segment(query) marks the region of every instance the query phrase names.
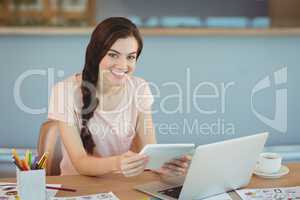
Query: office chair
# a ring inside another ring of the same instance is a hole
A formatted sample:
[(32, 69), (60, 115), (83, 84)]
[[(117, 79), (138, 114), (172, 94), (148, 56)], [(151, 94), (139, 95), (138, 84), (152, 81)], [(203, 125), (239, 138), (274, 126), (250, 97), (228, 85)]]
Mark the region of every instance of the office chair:
[(44, 152), (48, 152), (48, 157), (46, 165), (46, 175), (60, 175), (60, 162), (62, 159), (61, 142), (59, 130), (58, 126), (58, 122), (53, 120), (48, 120), (41, 125), (40, 130), (38, 143), (38, 147), (37, 148), (39, 157), (43, 155)]

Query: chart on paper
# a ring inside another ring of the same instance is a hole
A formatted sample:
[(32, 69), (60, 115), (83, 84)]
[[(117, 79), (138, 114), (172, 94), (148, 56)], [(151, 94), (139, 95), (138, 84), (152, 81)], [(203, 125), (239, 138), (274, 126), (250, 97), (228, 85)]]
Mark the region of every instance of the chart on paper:
[(291, 187), (273, 188), (269, 188), (253, 189), (249, 189), (235, 190), (242, 199), (243, 200), (275, 200), (300, 200), (300, 186), (296, 186), (298, 187)]

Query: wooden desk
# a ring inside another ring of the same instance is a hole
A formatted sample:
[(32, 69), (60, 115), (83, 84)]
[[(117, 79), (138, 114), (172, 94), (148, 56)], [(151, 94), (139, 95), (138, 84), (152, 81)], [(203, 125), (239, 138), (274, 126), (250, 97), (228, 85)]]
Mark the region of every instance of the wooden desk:
[[(151, 172), (146, 172), (139, 176), (130, 178), (126, 178), (121, 175), (117, 174), (109, 174), (99, 177), (73, 176), (47, 176), (47, 183), (54, 183), (61, 184), (66, 187), (78, 189), (76, 193), (70, 192), (58, 192), (57, 196), (71, 196), (84, 195), (111, 191), (115, 194), (122, 200), (140, 200), (148, 196), (140, 192), (136, 191), (132, 188), (136, 185), (153, 181), (159, 180), (159, 176)], [(290, 170), (289, 174), (279, 179), (269, 180), (271, 179), (263, 179), (256, 176), (253, 176), (250, 183), (247, 188), (279, 187), (283, 187), (300, 186), (300, 163), (292, 163), (287, 165)], [(15, 182), (15, 178), (7, 178), (5, 179), (0, 179), (0, 182)]]

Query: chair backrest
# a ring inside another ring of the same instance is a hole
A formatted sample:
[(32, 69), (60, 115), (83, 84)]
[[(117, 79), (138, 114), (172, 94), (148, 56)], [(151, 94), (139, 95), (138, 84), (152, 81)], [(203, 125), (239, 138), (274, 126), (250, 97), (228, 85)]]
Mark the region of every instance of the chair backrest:
[(48, 152), (48, 157), (46, 165), (46, 174), (49, 175), (60, 175), (60, 162), (62, 158), (61, 143), (60, 135), (58, 126), (58, 122), (53, 120), (50, 120), (45, 122), (41, 125), (40, 130), (37, 151), (38, 149), (38, 155), (41, 156), (44, 152)]

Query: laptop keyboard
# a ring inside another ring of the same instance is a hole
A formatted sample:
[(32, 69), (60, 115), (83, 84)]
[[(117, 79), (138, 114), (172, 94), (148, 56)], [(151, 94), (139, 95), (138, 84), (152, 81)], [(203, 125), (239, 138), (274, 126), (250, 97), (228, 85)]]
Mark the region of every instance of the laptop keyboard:
[(178, 199), (181, 191), (182, 190), (182, 186), (178, 186), (180, 187), (176, 187), (160, 191), (158, 192), (164, 195), (172, 197)]

